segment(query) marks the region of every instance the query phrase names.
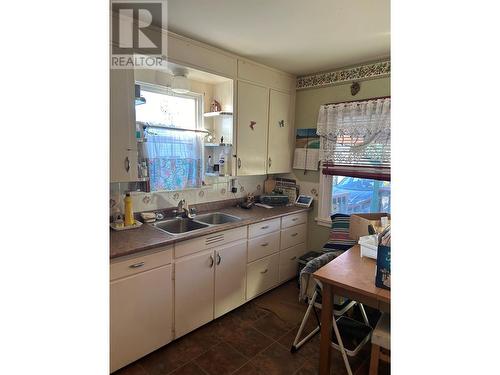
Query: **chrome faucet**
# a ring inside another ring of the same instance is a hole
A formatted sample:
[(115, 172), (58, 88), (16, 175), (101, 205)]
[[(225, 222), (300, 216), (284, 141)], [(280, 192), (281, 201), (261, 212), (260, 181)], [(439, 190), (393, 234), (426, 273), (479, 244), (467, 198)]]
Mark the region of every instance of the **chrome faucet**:
[(196, 214), (196, 210), (193, 208), (189, 209), (188, 205), (185, 200), (186, 199), (181, 199), (178, 204), (176, 213), (186, 217), (190, 219), (192, 219), (194, 218)]

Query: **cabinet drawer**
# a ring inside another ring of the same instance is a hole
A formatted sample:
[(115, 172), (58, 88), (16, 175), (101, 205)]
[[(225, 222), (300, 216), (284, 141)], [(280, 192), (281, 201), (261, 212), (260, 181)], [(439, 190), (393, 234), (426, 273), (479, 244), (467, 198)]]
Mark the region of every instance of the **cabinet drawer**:
[(280, 237), (280, 232), (274, 232), (269, 234), (261, 236), (248, 240), (248, 263), (272, 254), (279, 251)]
[(278, 283), (279, 257), (278, 253), (251, 263), (247, 265), (247, 284), (246, 299), (248, 300), (265, 291), (275, 286)]
[(246, 230), (246, 226), (211, 234), (190, 240), (185, 241), (175, 244), (174, 256), (177, 258), (185, 256), (231, 242), (246, 238), (247, 235)]
[(286, 216), (285, 215), (282, 219), (281, 227), (282, 229), (305, 223), (307, 222), (307, 212), (303, 212), (295, 214)]
[(248, 226), (248, 237), (253, 238), (280, 230), (281, 220), (282, 219), (278, 218), (277, 219), (269, 220), (258, 223), (252, 224)]
[(290, 248), (282, 251), (279, 254), (279, 282), (282, 282), (291, 278), (297, 276), (298, 264), (298, 260), (300, 256), (304, 255), (307, 251), (306, 247), (306, 243), (301, 243)]
[(172, 251), (173, 245), (159, 248), (147, 254), (129, 257), (123, 260), (117, 260), (110, 265), (110, 280), (113, 280), (129, 276), (148, 270), (171, 263), (172, 261)]
[(306, 231), (308, 225), (304, 224), (299, 225), (284, 229), (281, 232), (281, 249), (286, 249), (292, 246), (296, 245), (300, 243), (306, 242)]

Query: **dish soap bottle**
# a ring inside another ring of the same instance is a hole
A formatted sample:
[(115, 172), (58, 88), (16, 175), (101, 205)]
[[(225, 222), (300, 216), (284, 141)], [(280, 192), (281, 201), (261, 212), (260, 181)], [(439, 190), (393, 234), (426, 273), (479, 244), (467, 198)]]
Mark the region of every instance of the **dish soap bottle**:
[(219, 159), (219, 174), (220, 176), (224, 176), (226, 173), (225, 155), (225, 150), (223, 149), (220, 154)]
[(124, 212), (125, 210), (124, 225), (127, 226), (131, 226), (135, 224), (133, 209), (132, 204), (132, 199), (130, 193), (126, 193), (126, 195), (124, 201), (125, 205)]

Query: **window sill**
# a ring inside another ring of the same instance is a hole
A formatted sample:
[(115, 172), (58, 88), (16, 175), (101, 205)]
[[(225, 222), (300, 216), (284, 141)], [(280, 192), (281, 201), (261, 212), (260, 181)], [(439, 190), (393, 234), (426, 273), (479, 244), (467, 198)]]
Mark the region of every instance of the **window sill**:
[(330, 228), (332, 223), (330, 218), (324, 218), (316, 217), (315, 220), (317, 224), (318, 225)]

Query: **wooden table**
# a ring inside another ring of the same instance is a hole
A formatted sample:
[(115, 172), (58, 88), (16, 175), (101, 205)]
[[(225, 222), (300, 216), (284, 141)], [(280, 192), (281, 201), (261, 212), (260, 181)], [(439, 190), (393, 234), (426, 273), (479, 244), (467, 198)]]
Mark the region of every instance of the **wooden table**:
[(323, 286), (322, 299), (321, 328), (320, 361), (320, 374), (325, 375), (330, 374), (331, 351), (331, 338), (333, 310), (333, 294), (343, 296), (385, 312), (390, 312), (390, 291), (375, 286), (376, 263), (374, 259), (364, 257), (360, 258), (360, 250), (359, 245), (356, 245), (314, 273), (313, 276), (322, 282)]

